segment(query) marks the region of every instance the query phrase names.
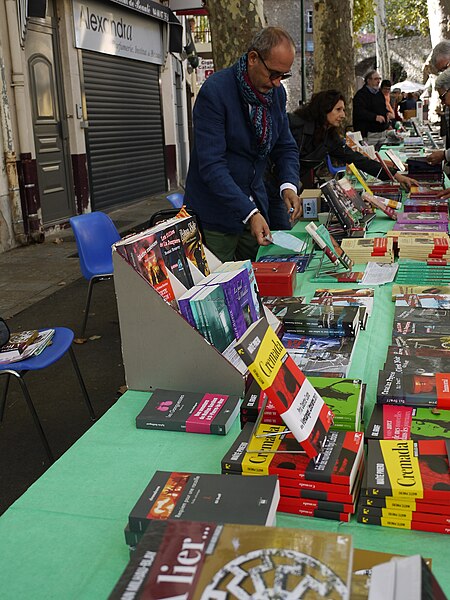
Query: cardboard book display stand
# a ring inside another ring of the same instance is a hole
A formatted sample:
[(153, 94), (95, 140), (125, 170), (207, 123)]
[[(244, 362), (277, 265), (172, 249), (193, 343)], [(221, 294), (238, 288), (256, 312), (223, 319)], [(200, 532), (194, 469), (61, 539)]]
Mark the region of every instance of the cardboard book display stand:
[[(244, 379), (241, 373), (213, 346), (195, 329), (150, 286), (117, 251), (113, 250), (114, 280), (118, 309), (122, 346), (122, 353), (127, 387), (132, 390), (147, 391), (158, 388), (175, 389), (191, 392), (218, 392), (231, 395), (243, 395)], [(177, 298), (185, 288), (174, 291)]]

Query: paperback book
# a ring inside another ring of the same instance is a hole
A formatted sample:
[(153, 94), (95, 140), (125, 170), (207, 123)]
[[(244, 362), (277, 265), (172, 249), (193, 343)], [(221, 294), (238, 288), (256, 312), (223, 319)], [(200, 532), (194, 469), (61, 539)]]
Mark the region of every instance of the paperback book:
[(436, 336), (432, 335), (418, 336), (412, 335), (414, 336), (393, 336), (392, 344), (388, 348), (388, 354), (393, 354), (425, 356), (448, 356), (450, 352), (450, 336)]
[(324, 225), (319, 225), (319, 228), (313, 221), (306, 226), (305, 230), (309, 234), (331, 262), (334, 264), (341, 263), (339, 264), (349, 271), (353, 265), (353, 261), (349, 258), (335, 239), (329, 232)]
[[(5, 363), (13, 363), (37, 356), (43, 352), (47, 346), (51, 344), (55, 331), (54, 329), (46, 329), (39, 331), (20, 332), (16, 335), (22, 340), (18, 343), (22, 344), (24, 337), (28, 340), (32, 338), (34, 340), (26, 344), (20, 352), (16, 349), (5, 350), (1, 349), (0, 354), (0, 364)], [(15, 334), (11, 334), (10, 343), (13, 338), (13, 344), (15, 344), (14, 339)], [(23, 334), (31, 334), (28, 336), (21, 336)], [(36, 332), (38, 336), (34, 337)]]
[[(241, 475), (261, 475), (272, 474), (286, 479), (327, 484), (326, 488), (318, 488), (324, 490), (337, 491), (329, 485), (336, 485), (342, 487), (341, 494), (349, 494), (357, 479), (363, 455), (364, 437), (362, 432), (340, 431), (330, 431), (327, 436), (323, 450), (315, 460), (302, 453), (298, 443), (287, 431), (286, 427), (282, 426), (263, 424), (258, 427), (256, 434), (252, 435), (253, 424), (248, 422), (221, 461), (222, 472)], [(314, 487), (298, 484), (298, 488), (314, 489)]]
[(282, 322), (287, 333), (298, 333), (311, 336), (340, 337), (346, 336), (355, 337), (359, 331), (360, 323), (360, 316), (361, 308), (358, 306), (341, 306), (318, 304), (303, 304), (298, 306), (292, 305), (282, 309), (273, 308), (273, 312)]
[(310, 304), (325, 304), (337, 306), (362, 306), (366, 308), (366, 314), (370, 316), (373, 309), (373, 304), (374, 292), (373, 288), (364, 288), (333, 289), (316, 289), (313, 297), (310, 302)]
[(236, 344), (236, 350), (261, 388), (265, 391), (279, 413), (307, 454), (312, 457), (320, 453), (323, 444), (332, 421), (333, 415), (322, 399), (289, 355), (280, 340), (265, 319), (260, 319), (249, 328)]
[(185, 431), (191, 433), (196, 433), (226, 435), (239, 412), (240, 404), (240, 397), (210, 393), (198, 393), (161, 389), (156, 389), (151, 396), (143, 409), (136, 418), (136, 427), (142, 429), (150, 429), (176, 431)]
[(400, 294), (395, 296), (395, 306), (404, 307), (409, 306), (415, 308), (447, 309), (450, 309), (450, 294), (431, 293), (417, 294), (412, 293), (408, 294)]
[(226, 477), (219, 474), (189, 473), (183, 472), (156, 471), (129, 515), (129, 526), (132, 531), (141, 533), (146, 530), (151, 520), (176, 520), (226, 522), (262, 525), (274, 525), (276, 510), (279, 499), (279, 485), (276, 477), (272, 476), (253, 478)]
[(420, 356), (412, 353), (408, 355), (389, 354), (385, 362), (384, 370), (395, 370), (399, 373), (415, 373), (417, 374), (443, 372), (450, 372), (450, 356), (446, 355), (436, 356)]
[(447, 504), (450, 498), (450, 480), (448, 450), (448, 444), (443, 440), (369, 440), (366, 473), (367, 478), (365, 495), (379, 497), (390, 496), (401, 498), (432, 500)]
[(427, 333), (434, 336), (445, 335), (450, 332), (450, 310), (442, 309), (415, 308), (407, 307), (395, 307), (394, 312), (394, 317), (393, 332), (395, 336), (401, 336), (406, 335), (410, 336), (415, 335), (422, 336)]
[[(202, 522), (154, 521), (148, 528), (131, 559), (110, 595), (110, 600), (129, 598), (177, 598), (185, 600), (194, 600), (198, 598), (256, 598), (262, 595), (274, 598), (298, 597), (299, 590), (309, 590), (313, 584), (313, 595), (316, 600), (323, 599), (349, 600), (351, 583), (352, 541), (349, 535), (299, 529), (273, 528), (232, 524), (219, 525), (205, 520)], [(180, 563), (189, 559), (189, 567)]]
[(206, 286), (190, 299), (190, 304), (197, 329), (205, 338), (221, 352), (228, 348), (235, 340), (235, 335), (223, 288), (219, 285)]
[(434, 439), (450, 438), (450, 410), (434, 408), (420, 408), (408, 406), (401, 406), (383, 405), (375, 404), (373, 411), (365, 431), (365, 435), (367, 439), (405, 440)]
[(424, 224), (435, 223), (448, 224), (448, 216), (441, 212), (433, 212), (408, 212), (398, 213), (397, 220), (397, 224), (418, 223), (426, 223)]
[(450, 409), (450, 373), (425, 373), (419, 374), (409, 373), (401, 374), (394, 370), (388, 371), (382, 370), (379, 374), (377, 392), (377, 404), (385, 404), (404, 405), (416, 407), (436, 407), (440, 409)]

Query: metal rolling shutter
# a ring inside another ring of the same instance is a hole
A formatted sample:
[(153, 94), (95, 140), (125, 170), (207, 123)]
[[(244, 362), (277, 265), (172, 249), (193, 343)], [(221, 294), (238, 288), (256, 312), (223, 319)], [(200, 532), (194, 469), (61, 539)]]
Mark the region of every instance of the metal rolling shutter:
[(126, 203), (166, 189), (162, 116), (159, 87), (159, 70), (157, 65), (104, 54), (83, 51), (83, 63), (84, 81), (89, 127), (87, 131), (87, 141), (92, 202), (95, 209)]

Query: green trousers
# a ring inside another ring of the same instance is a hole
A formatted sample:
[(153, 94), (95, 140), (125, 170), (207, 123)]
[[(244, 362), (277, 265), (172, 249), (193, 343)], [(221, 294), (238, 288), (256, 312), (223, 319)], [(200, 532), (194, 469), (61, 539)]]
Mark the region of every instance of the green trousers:
[(244, 231), (238, 234), (221, 232), (209, 230), (204, 230), (205, 244), (208, 248), (217, 258), (223, 262), (232, 261), (238, 261), (248, 259), (255, 261), (259, 246), (255, 238), (250, 232), (247, 226)]

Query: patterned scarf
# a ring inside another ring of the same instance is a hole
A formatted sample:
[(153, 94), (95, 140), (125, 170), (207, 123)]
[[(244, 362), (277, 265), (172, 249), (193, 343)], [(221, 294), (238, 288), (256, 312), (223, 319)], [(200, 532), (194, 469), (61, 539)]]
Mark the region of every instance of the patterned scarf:
[(237, 79), (241, 95), (247, 104), (250, 105), (250, 116), (256, 135), (258, 147), (258, 154), (260, 158), (264, 158), (268, 156), (271, 148), (272, 130), (272, 118), (268, 109), (271, 105), (273, 100), (273, 88), (266, 94), (259, 93), (251, 83), (248, 73), (248, 58), (246, 53), (239, 58), (237, 65)]

